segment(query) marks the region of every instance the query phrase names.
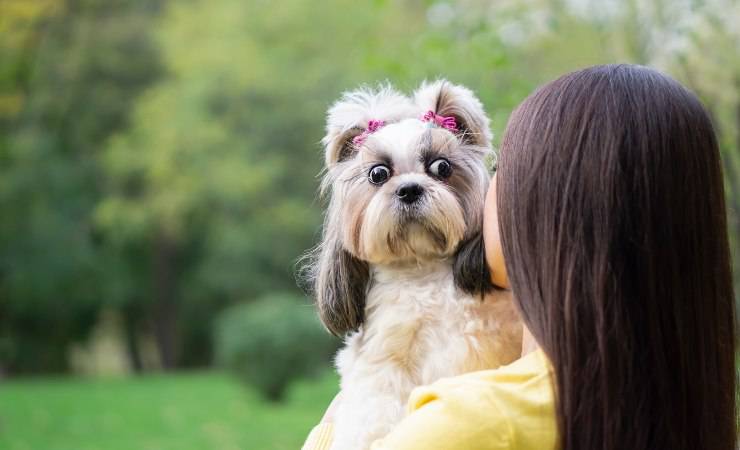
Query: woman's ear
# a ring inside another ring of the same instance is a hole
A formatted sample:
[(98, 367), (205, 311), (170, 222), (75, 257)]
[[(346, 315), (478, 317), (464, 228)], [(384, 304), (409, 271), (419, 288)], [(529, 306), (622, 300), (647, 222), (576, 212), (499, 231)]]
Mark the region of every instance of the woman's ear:
[(413, 107), (408, 98), (395, 90), (389, 85), (382, 85), (375, 89), (367, 87), (344, 93), (340, 100), (333, 104), (327, 114), (326, 134), (322, 141), (325, 151), (325, 161), (327, 168), (354, 156), (357, 150), (357, 146), (353, 144), (353, 139), (365, 131), (372, 120), (395, 121), (408, 117), (413, 117)]
[(485, 258), (490, 271), (490, 279), (493, 285), (502, 288), (510, 289), (510, 285), (504, 259), (500, 233), (498, 223), (497, 198), (496, 191), (496, 174), (491, 181), (485, 202), (483, 224), (483, 233), (485, 249)]
[(453, 84), (445, 80), (438, 80), (431, 83), (424, 82), (414, 95), (414, 102), (422, 112), (431, 111), (438, 115), (448, 117), (454, 117), (458, 135), (462, 142), (490, 149), (492, 137), (490, 129), (490, 121), (484, 110), (482, 103), (470, 90), (462, 86)]

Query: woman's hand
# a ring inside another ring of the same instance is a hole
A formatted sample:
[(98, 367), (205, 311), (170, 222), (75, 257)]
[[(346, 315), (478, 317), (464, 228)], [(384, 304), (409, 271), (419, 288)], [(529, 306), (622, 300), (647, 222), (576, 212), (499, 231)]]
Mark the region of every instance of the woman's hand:
[(334, 415), (341, 401), (341, 392), (339, 392), (334, 398), (328, 407), (323, 417), (322, 418), (321, 423), (334, 423)]

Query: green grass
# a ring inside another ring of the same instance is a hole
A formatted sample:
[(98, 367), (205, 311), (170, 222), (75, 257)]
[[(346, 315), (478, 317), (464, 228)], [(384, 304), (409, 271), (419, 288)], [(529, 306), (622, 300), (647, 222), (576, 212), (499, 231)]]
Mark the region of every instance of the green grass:
[(252, 450), (298, 450), (312, 425), (316, 424), (338, 388), (336, 375), (327, 374), (319, 379), (299, 382), (292, 387), (284, 404), (269, 404), (225, 374), (209, 372), (166, 375), (155, 375), (110, 380), (90, 380), (74, 378), (38, 379), (0, 382), (0, 449), (5, 450)]

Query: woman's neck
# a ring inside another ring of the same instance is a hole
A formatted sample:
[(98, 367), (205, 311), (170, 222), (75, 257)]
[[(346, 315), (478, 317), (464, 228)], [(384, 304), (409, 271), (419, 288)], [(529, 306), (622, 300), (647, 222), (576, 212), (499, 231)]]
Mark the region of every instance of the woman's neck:
[(522, 350), (521, 355), (522, 357), (530, 353), (539, 349), (539, 345), (529, 330), (526, 325), (522, 325), (523, 330), (522, 343)]

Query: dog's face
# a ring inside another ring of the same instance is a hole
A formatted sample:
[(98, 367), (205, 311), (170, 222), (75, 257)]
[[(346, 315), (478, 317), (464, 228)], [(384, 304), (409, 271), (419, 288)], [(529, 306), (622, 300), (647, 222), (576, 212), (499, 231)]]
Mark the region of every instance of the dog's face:
[(481, 234), (483, 205), (489, 178), (484, 159), (490, 151), (489, 121), (480, 103), (468, 89), (442, 81), (422, 85), (411, 100), (388, 87), (376, 91), (362, 90), (348, 93), (329, 110), (325, 143), (326, 171), (322, 186), (324, 192), (331, 191), (330, 204), (325, 218), (323, 238), (315, 259), (314, 275), (315, 290), (322, 319), (327, 327), (337, 335), (356, 328), (363, 321), (365, 287), (368, 280), (370, 264), (404, 265), (449, 258), (458, 287), (470, 292), (486, 290), (489, 282), (483, 251)]
[[(468, 227), (476, 227), (480, 212), (482, 197), (488, 179), (479, 149), (469, 149), (451, 130), (436, 127), (417, 118), (408, 118), (387, 125), (367, 137), (341, 166), (333, 182), (333, 194), (341, 205), (336, 212), (342, 216), (338, 222), (344, 248), (359, 259), (376, 264), (404, 263), (451, 256), (467, 233)], [(474, 223), (467, 223), (472, 218)]]

